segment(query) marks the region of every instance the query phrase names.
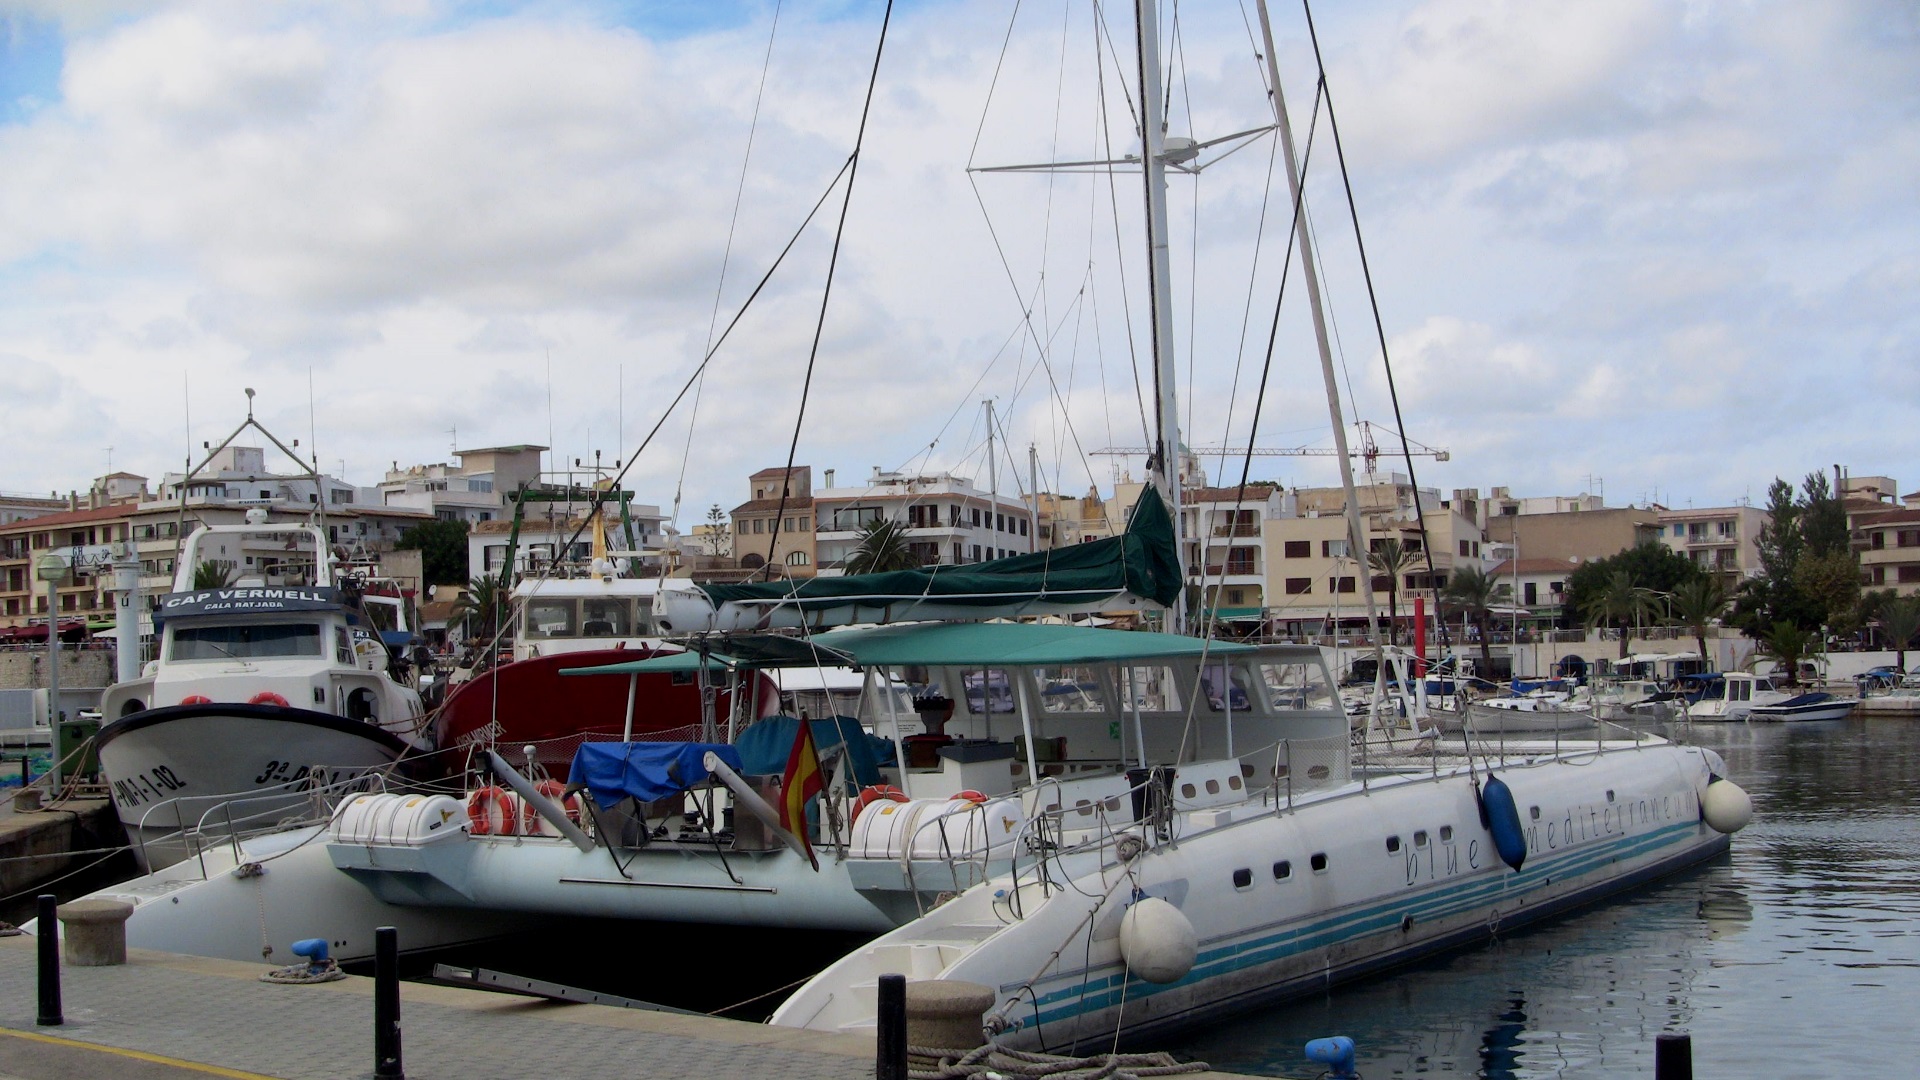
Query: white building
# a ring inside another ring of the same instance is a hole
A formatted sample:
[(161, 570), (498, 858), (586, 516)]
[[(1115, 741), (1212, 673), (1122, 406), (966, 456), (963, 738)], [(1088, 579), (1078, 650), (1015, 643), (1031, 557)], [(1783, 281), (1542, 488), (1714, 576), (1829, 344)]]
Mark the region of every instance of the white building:
[(1033, 506), (1012, 495), (993, 495), (975, 486), (971, 479), (944, 472), (913, 473), (885, 472), (877, 468), (863, 487), (834, 488), (831, 470), (825, 474), (826, 486), (813, 491), (813, 510), (816, 518), (815, 547), (820, 573), (839, 573), (858, 545), (863, 528), (878, 518), (903, 524), (905, 539), (924, 565), (953, 565), (971, 563), (1036, 551), (1038, 538)]

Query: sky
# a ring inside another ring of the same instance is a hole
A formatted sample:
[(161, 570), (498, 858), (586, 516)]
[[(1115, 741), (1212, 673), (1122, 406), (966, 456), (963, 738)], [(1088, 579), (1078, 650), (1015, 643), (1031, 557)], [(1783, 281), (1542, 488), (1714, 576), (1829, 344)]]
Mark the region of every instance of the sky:
[[(765, 3), (375, 0), (300, 3), (0, 0), (0, 400), (13, 452), (0, 456), (0, 492), (79, 490), (110, 469), (158, 477), (237, 426), (247, 411), (347, 481), (373, 485), (390, 465), (450, 461), (455, 447), (550, 444), (554, 461), (619, 459), (641, 501), (675, 505), (682, 531), (747, 497), (747, 474), (793, 458), (850, 484), (874, 469), (947, 469), (987, 483), (986, 399), (994, 403), (999, 490), (1104, 491), (1142, 461), (1094, 451), (1143, 444), (1152, 401), (1138, 173), (978, 173), (968, 167), (1095, 160), (1134, 152), (1132, 26), (1098, 24), (1088, 3), (903, 2), (894, 9), (865, 113), (884, 7), (866, 0)], [(1274, 7), (1275, 55), (1297, 139), (1310, 144), (1305, 205), (1323, 274), (1343, 413), (1394, 430), (1394, 392), (1410, 438), (1451, 457), (1414, 459), (1421, 485), (1695, 507), (1763, 500), (1769, 480), (1839, 466), (1920, 486), (1920, 6), (1895, 2), (1356, 0), (1313, 12), (1340, 147), (1314, 98), (1315, 48), (1301, 7)], [(1329, 448), (1330, 418), (1271, 135), (1260, 135), (1167, 186), (1183, 440), (1195, 447)], [(1190, 2), (1162, 10), (1169, 133), (1208, 141), (1270, 122), (1251, 7)], [(1309, 486), (1337, 482), (1326, 456), (1259, 456), (1250, 477)], [(1238, 479), (1240, 462), (1208, 459), (1214, 481)], [(709, 343), (738, 321), (695, 382)], [(859, 143), (850, 199), (841, 172)]]

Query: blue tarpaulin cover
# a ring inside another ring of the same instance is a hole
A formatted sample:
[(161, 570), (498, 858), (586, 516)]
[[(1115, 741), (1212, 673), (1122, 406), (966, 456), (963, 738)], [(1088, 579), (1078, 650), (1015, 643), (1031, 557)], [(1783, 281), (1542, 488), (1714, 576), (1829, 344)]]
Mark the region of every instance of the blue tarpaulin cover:
[[(849, 782), (857, 786), (881, 783), (879, 765), (893, 764), (894, 750), (892, 742), (867, 734), (855, 718), (840, 716), (810, 721), (818, 755), (825, 757), (845, 739), (852, 768)], [(736, 742), (747, 774), (782, 775), (797, 734), (798, 718), (783, 715), (764, 718), (742, 732)]]
[(610, 809), (629, 796), (641, 802), (649, 802), (685, 791), (708, 778), (703, 756), (711, 751), (736, 772), (744, 772), (738, 749), (722, 744), (647, 742), (588, 742), (578, 748), (569, 773), (569, 785), (584, 785), (601, 808)]

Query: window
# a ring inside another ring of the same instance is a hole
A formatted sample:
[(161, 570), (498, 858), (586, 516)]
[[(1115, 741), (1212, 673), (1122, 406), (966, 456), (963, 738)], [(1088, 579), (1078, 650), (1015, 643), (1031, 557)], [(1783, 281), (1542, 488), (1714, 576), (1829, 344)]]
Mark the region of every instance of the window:
[(1394, 583), (1391, 575), (1373, 575), (1370, 579), (1370, 590), (1377, 593), (1391, 591)]
[(173, 630), (170, 637), (169, 658), (176, 661), (195, 660), (214, 660), (245, 657), (322, 656), (319, 624), (297, 624), (267, 624), (182, 627)]
[(1256, 566), (1256, 554), (1253, 548), (1232, 548), (1228, 553), (1226, 565), (1226, 573), (1236, 575), (1252, 575), (1258, 573)]
[(785, 555), (785, 561), (788, 566), (806, 566), (810, 564), (810, 560), (808, 554), (803, 551), (795, 551)]
[(1311, 593), (1311, 579), (1306, 577), (1285, 578), (1284, 588), (1287, 595), (1306, 595)]
[(1351, 594), (1356, 591), (1356, 580), (1353, 576), (1329, 577), (1329, 588), (1332, 593)]
[(972, 546), (972, 561), (977, 563), (983, 561), (982, 548), (978, 543)]
[(1347, 541), (1343, 540), (1322, 540), (1321, 545), (1321, 554), (1323, 558), (1345, 558), (1348, 552)]
[(1459, 542), (1459, 555), (1462, 557), (1470, 557), (1471, 553), (1470, 542), (1464, 539)]
[(1326, 872), (1328, 865), (1328, 859), (1326, 853), (1316, 853), (1310, 856), (1310, 867), (1313, 872), (1318, 873), (1322, 873)]
[(973, 527), (979, 528), (982, 524), (982, 513), (980, 509), (976, 507), (971, 509), (971, 522)]
[(1024, 536), (1029, 536), (1029, 519), (1021, 518), (1019, 521), (1019, 535)]
[(1428, 835), (1426, 831), (1422, 830), (1417, 830), (1414, 835), (1413, 841), (1415, 848), (1425, 848), (1428, 844)]
[(1528, 606), (1532, 606), (1538, 603), (1537, 592), (1537, 583), (1533, 582), (1525, 582), (1523, 585), (1523, 603)]
[(1250, 888), (1252, 881), (1252, 874), (1250, 868), (1242, 868), (1234, 870), (1232, 876), (1233, 885), (1237, 889)]
[(1281, 860), (1272, 864), (1272, 874), (1275, 881), (1290, 879), (1291, 873), (1291, 863), (1287, 860)]
[(1870, 535), (1870, 548), (1873, 550), (1881, 550), (1885, 548), (1885, 532), (1877, 530)]
[(1443, 825), (1440, 830), (1440, 838), (1442, 842), (1451, 842), (1453, 838), (1453, 827), (1450, 825)]
[(1396, 835), (1392, 835), (1386, 838), (1386, 849), (1389, 854), (1395, 854), (1399, 852), (1402, 846), (1400, 837)]
[(1293, 541), (1285, 541), (1284, 548), (1284, 557), (1289, 559), (1298, 558), (1308, 558), (1311, 554), (1311, 542), (1305, 540)]
[(1897, 546), (1902, 548), (1920, 546), (1920, 530), (1899, 530), (1897, 534)]
[(1897, 581), (1902, 584), (1908, 584), (1920, 582), (1920, 566), (1909, 565), (1898, 567)]

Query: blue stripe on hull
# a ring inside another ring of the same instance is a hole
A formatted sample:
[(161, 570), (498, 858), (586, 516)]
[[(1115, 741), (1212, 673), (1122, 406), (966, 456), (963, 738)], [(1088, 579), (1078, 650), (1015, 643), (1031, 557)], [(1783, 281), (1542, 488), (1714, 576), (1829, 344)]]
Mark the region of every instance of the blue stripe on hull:
[[(1686, 821), (1641, 834), (1534, 857), (1521, 873), (1498, 872), (1455, 884), (1442, 883), (1371, 901), (1299, 924), (1271, 924), (1204, 944), (1192, 972), (1177, 983), (1153, 984), (1128, 978), (1122, 964), (1105, 965), (1100, 976), (1084, 970), (1046, 981), (1061, 988), (1037, 995), (1028, 1020), (1044, 1034), (1050, 1025), (1082, 1029), (1100, 1013), (1126, 1004), (1132, 1009), (1175, 991), (1197, 992), (1206, 984), (1337, 945), (1362, 945), (1370, 936), (1401, 932), (1402, 918), (1411, 914), (1417, 927), (1473, 916), (1467, 924), (1407, 941), (1404, 945), (1274, 980), (1247, 979), (1251, 986), (1157, 1015), (1129, 1017), (1127, 1030), (1130, 1037), (1164, 1027), (1186, 1025), (1255, 1005), (1321, 990), (1331, 982), (1351, 978), (1491, 936), (1498, 927), (1513, 927), (1566, 911), (1713, 857), (1728, 848), (1729, 838), (1708, 832), (1698, 821)], [(1616, 864), (1656, 856), (1650, 864), (1626, 875), (1610, 875), (1572, 891), (1529, 903), (1523, 897)], [(1492, 923), (1482, 917), (1503, 897), (1521, 901)], [(1095, 1026), (1110, 1033), (1111, 1020)]]

